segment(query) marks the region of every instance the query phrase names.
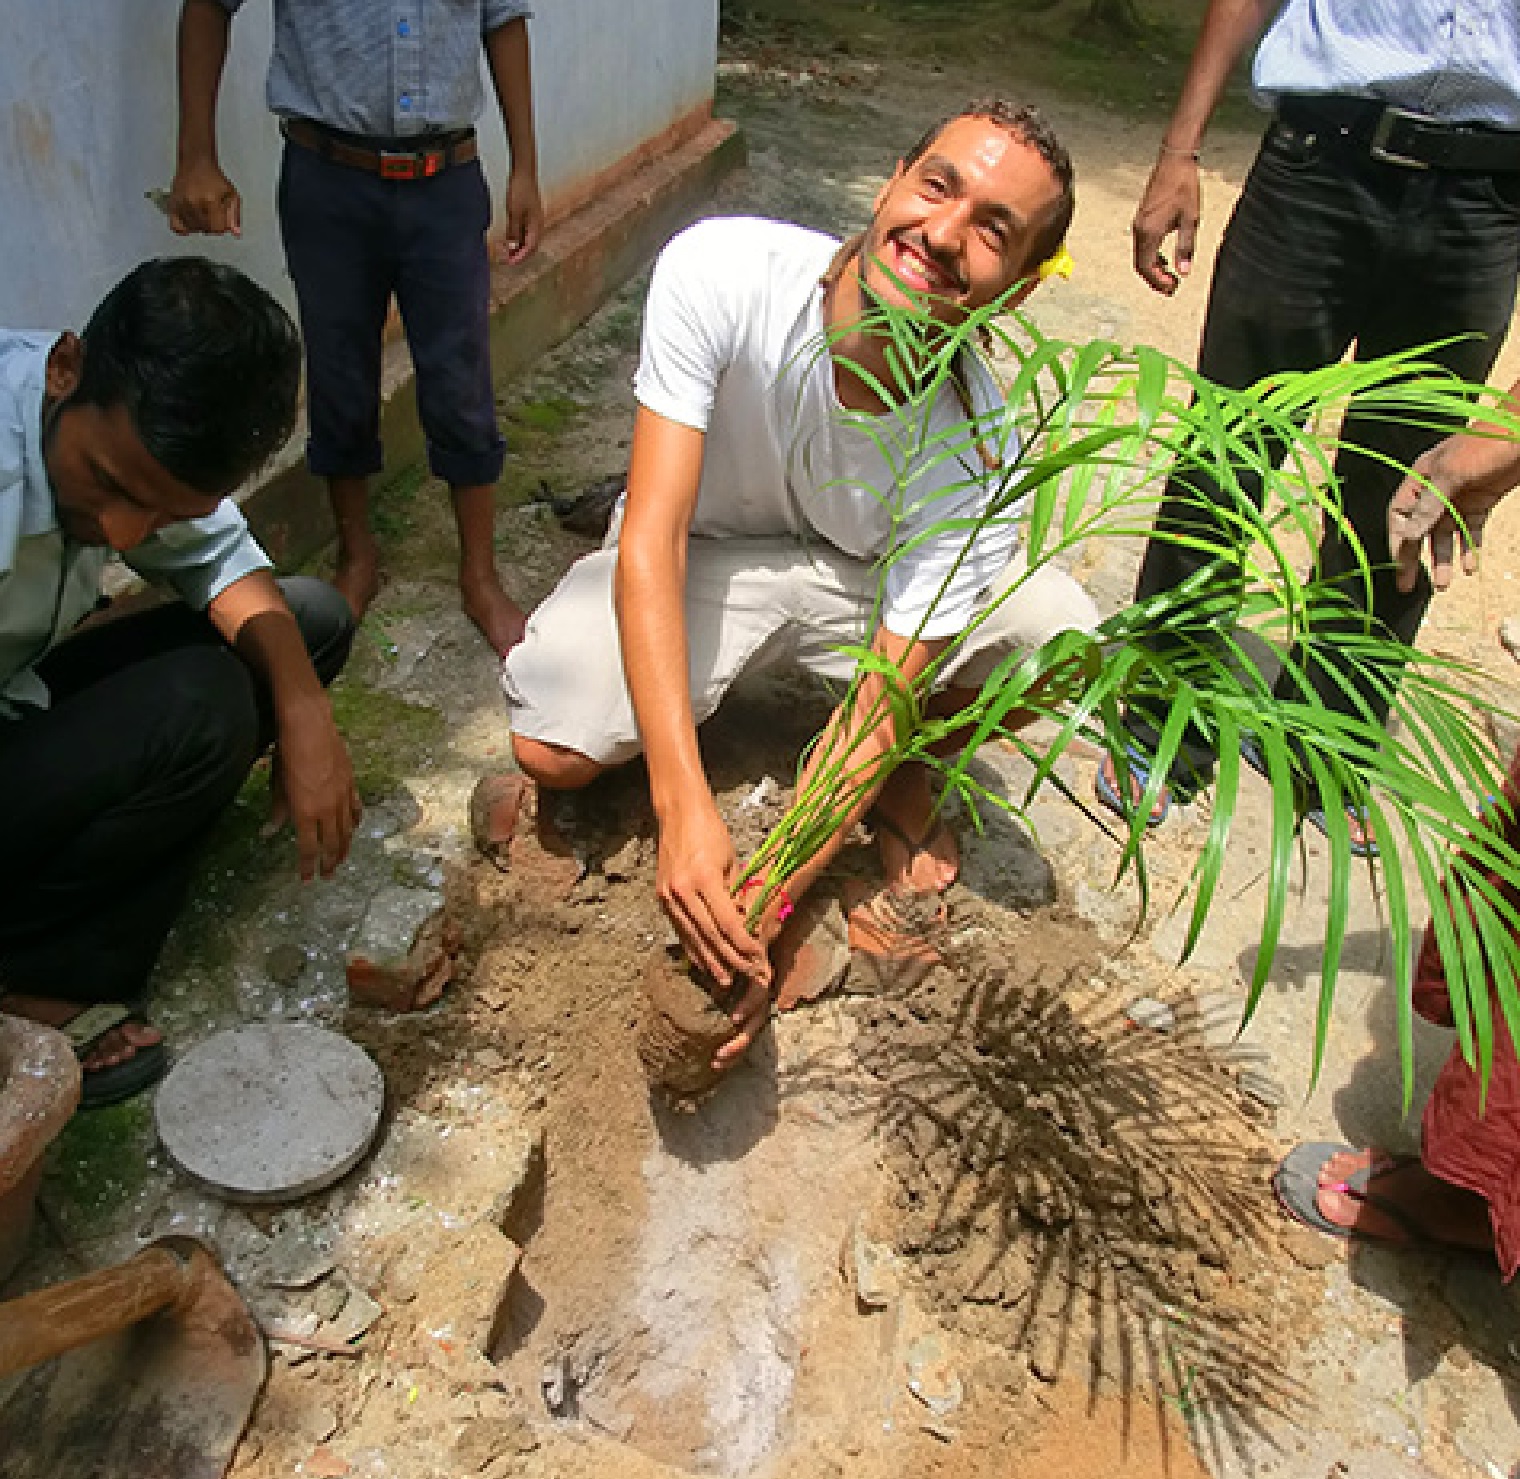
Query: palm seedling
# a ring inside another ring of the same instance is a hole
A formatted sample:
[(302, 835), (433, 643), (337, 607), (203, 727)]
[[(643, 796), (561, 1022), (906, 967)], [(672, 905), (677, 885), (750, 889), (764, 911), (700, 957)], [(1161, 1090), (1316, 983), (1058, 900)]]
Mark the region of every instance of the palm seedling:
[[(997, 524), (1017, 523), (1027, 563), (998, 596), (1005, 600), (1047, 562), (1071, 557), (1087, 539), (1146, 537), (1169, 475), (1203, 471), (1231, 496), (1155, 531), (1203, 556), (1204, 568), (1181, 587), (1113, 613), (1093, 633), (1064, 632), (1036, 652), (1007, 657), (960, 712), (944, 717), (930, 700), (957, 647), (954, 642), (912, 683), (865, 646), (849, 649), (859, 668), (842, 704), (870, 723), (890, 712), (895, 740), (887, 753), (864, 761), (827, 730), (804, 759), (794, 803), (746, 864), (739, 885), (752, 923), (829, 837), (864, 792), (906, 761), (935, 767), (943, 801), (957, 794), (974, 820), (983, 804), (1022, 814), (1075, 740), (1099, 744), (1113, 759), (1122, 792), (1130, 779), (1125, 709), (1144, 711), (1159, 735), (1147, 782), (1125, 829), (1118, 875), (1133, 870), (1147, 907), (1146, 818), (1187, 734), (1201, 735), (1219, 758), (1209, 833), (1185, 886), (1192, 902), (1183, 958), (1195, 947), (1217, 891), (1238, 807), (1241, 738), (1253, 741), (1273, 786), (1266, 896), (1246, 1018), (1265, 990), (1284, 919), (1292, 855), (1304, 805), (1315, 799), (1326, 816), (1330, 874), (1313, 1065), (1320, 1070), (1344, 938), (1353, 858), (1345, 804), (1362, 807), (1384, 845), (1375, 861), (1393, 942), (1406, 1097), (1412, 1093), (1411, 938), (1422, 922), (1415, 891), (1454, 906), (1433, 911), (1462, 1050), (1487, 1073), (1494, 1045), (1493, 1004), (1520, 1040), (1520, 915), (1488, 874), (1520, 880), (1520, 858), (1495, 829), (1473, 826), (1473, 800), (1500, 794), (1503, 770), (1481, 730), (1486, 701), (1474, 670), (1401, 644), (1347, 601), (1347, 584), (1296, 573), (1295, 555), (1315, 542), (1321, 519), (1336, 520), (1361, 557), (1354, 578), (1365, 585), (1373, 571), (1340, 511), (1333, 464), (1340, 433), (1326, 429), (1353, 398), (1362, 417), (1388, 417), (1452, 430), (1477, 411), (1506, 434), (1520, 435), (1493, 392), (1464, 383), (1410, 355), (1274, 377), (1242, 393), (1225, 390), (1153, 348), (1055, 341), (995, 303), (948, 330), (917, 310), (877, 306), (873, 325), (890, 334), (890, 383), (866, 377), (896, 417), (854, 417), (892, 471), (889, 505), (917, 467), (953, 467), (947, 495), (976, 482), (983, 496), (977, 517), (946, 518), (933, 532), (958, 539), (963, 558)], [(1006, 366), (1013, 423), (967, 412), (951, 429), (931, 430), (930, 408), (976, 342)], [(979, 747), (994, 738), (1012, 742), (1033, 765), (1025, 794), (1009, 798), (983, 785), (970, 764)], [(1373, 686), (1393, 699), (1389, 724), (1354, 700), (1345, 713), (1324, 704), (1307, 677), (1318, 666), (1351, 694)], [(1036, 751), (1018, 732), (1030, 716), (1046, 719), (1049, 736)], [(1273, 688), (1277, 668), (1300, 681)], [(895, 543), (881, 571), (906, 551)]]

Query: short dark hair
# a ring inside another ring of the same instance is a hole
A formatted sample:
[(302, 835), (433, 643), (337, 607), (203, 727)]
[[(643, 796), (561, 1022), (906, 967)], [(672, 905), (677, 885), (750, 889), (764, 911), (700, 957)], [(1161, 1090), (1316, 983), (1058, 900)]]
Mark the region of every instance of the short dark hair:
[(1016, 105), (996, 96), (974, 100), (957, 111), (940, 119), (925, 132), (903, 158), (903, 164), (910, 167), (921, 158), (950, 124), (962, 118), (985, 119), (1006, 130), (1036, 151), (1050, 168), (1060, 187), (1061, 195), (1057, 208), (1032, 241), (1026, 266), (1038, 265), (1053, 256), (1062, 246), (1073, 217), (1075, 204), (1074, 170), (1070, 154), (1042, 114), (1031, 105)]
[(145, 449), (174, 479), (207, 494), (228, 494), (262, 465), (288, 439), (294, 423), (301, 368), (300, 339), (288, 313), (264, 290), (238, 270), (195, 257), (151, 259), (132, 270), (99, 304), (82, 333), (83, 365), (72, 403), (110, 409), (123, 404)]

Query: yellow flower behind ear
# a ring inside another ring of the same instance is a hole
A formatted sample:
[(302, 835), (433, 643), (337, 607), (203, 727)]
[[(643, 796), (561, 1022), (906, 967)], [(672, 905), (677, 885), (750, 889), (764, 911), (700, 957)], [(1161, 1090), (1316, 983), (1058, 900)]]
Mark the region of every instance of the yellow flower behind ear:
[(1055, 253), (1040, 264), (1037, 270), (1038, 279), (1042, 282), (1052, 277), (1058, 277), (1069, 280), (1072, 276), (1075, 267), (1074, 260), (1064, 244)]

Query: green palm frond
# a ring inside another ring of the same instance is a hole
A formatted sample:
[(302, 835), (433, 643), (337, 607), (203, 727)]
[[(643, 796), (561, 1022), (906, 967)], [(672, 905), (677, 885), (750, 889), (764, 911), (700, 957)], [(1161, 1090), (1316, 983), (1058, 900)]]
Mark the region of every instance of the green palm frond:
[[(929, 540), (958, 542), (959, 555), (940, 592), (988, 532), (1016, 525), (1027, 565), (1000, 598), (1004, 601), (1048, 562), (1071, 557), (1091, 538), (1164, 539), (1201, 557), (1205, 567), (1178, 587), (1116, 612), (1091, 633), (1063, 632), (1038, 651), (1005, 657), (966, 708), (950, 718), (929, 717), (926, 699), (986, 611), (911, 686), (867, 647), (847, 649), (859, 666), (843, 709), (854, 710), (867, 674), (876, 676), (873, 721), (890, 713), (897, 744), (869, 767), (824, 748), (793, 806), (745, 868), (763, 883), (752, 918), (823, 845), (861, 792), (910, 759), (938, 768), (943, 795), (1023, 813), (1077, 739), (1104, 747), (1128, 790), (1126, 710), (1144, 711), (1159, 734), (1147, 785), (1123, 835), (1118, 876), (1133, 872), (1147, 909), (1146, 817), (1190, 730), (1205, 735), (1218, 757), (1209, 833), (1187, 880), (1192, 899), (1183, 955), (1194, 949), (1217, 895), (1239, 801), (1241, 737), (1255, 741), (1272, 786), (1270, 842), (1260, 940), (1245, 1012), (1249, 1018), (1265, 989), (1282, 929), (1302, 807), (1312, 794), (1326, 809), (1330, 888), (1312, 1066), (1319, 1073), (1342, 953), (1353, 863), (1344, 802), (1365, 808), (1385, 848), (1371, 867), (1382, 889), (1393, 944), (1406, 1098), (1412, 1092), (1410, 995), (1417, 888), (1430, 900), (1461, 1048), (1486, 1075), (1494, 1041), (1490, 991), (1512, 1033), (1520, 1026), (1520, 916), (1490, 875), (1520, 881), (1520, 857), (1495, 829), (1473, 827), (1473, 800), (1501, 793), (1503, 771), (1480, 726), (1488, 704), (1476, 671), (1396, 642), (1350, 601), (1351, 590), (1299, 569), (1330, 520), (1358, 561), (1351, 585), (1368, 592), (1374, 571), (1341, 510), (1333, 468), (1341, 434), (1327, 429), (1354, 402), (1358, 416), (1453, 430), (1477, 413), (1505, 434), (1520, 436), (1520, 425), (1494, 391), (1465, 383), (1413, 353), (1272, 377), (1242, 393), (1217, 386), (1154, 348), (1127, 349), (1107, 340), (1063, 344), (994, 304), (949, 330), (908, 309), (877, 308), (864, 327), (891, 336), (886, 380), (857, 371), (897, 417), (845, 416), (878, 450), (894, 486), (874, 490), (901, 520), (900, 490), (927, 468), (938, 472), (946, 499), (976, 488), (980, 513), (948, 517), (891, 545), (880, 572)], [(1017, 443), (1007, 437), (1008, 409), (978, 415), (962, 393), (962, 419), (932, 428), (930, 410), (961, 373), (962, 355), (984, 344), (1005, 367)], [(978, 748), (993, 738), (1009, 740), (1031, 759), (1034, 774), (1022, 798), (1001, 797), (976, 781), (969, 765)], [(1353, 696), (1368, 684), (1392, 696), (1391, 726), (1354, 702), (1350, 714), (1326, 708), (1307, 678), (1323, 670)], [(1179, 525), (1153, 525), (1167, 483), (1197, 473), (1224, 491), (1219, 502), (1199, 497)], [(1016, 737), (1013, 715), (1045, 717), (1054, 735), (1038, 753)], [(1284, 670), (1297, 695), (1281, 698), (1265, 668)], [(954, 740), (955, 759), (936, 758)]]

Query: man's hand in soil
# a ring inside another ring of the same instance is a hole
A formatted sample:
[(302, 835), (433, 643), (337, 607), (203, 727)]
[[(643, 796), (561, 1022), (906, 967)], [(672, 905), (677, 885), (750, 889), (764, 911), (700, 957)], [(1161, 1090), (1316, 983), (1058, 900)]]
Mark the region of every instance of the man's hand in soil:
[(732, 839), (709, 796), (703, 804), (688, 804), (662, 822), (657, 867), (657, 895), (691, 962), (725, 988), (737, 977), (744, 977), (768, 990), (771, 969), (765, 950), (746, 927), (743, 914), (731, 893), (737, 865)]
[[(1520, 480), (1520, 446), (1497, 427), (1489, 425), (1447, 438), (1420, 456), (1389, 502), (1388, 520), (1390, 549), (1397, 569), (1396, 579), (1399, 590), (1410, 592), (1417, 582), (1423, 546), (1428, 542), (1432, 583), (1437, 591), (1446, 590), (1453, 578), (1456, 548), (1460, 541), (1462, 569), (1467, 575), (1475, 572), (1487, 520), (1493, 509)], [(1510, 411), (1520, 411), (1519, 382), (1509, 393)]]
[(348, 753), (323, 695), (303, 718), (288, 718), (282, 723), (274, 757), (270, 827), (277, 828), (289, 820), (295, 831), (303, 880), (330, 876), (348, 854), (351, 838), (362, 812)]

